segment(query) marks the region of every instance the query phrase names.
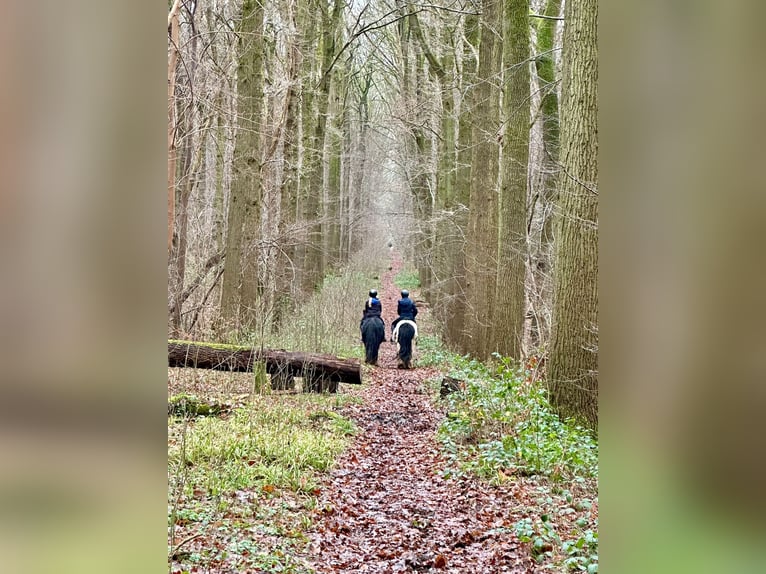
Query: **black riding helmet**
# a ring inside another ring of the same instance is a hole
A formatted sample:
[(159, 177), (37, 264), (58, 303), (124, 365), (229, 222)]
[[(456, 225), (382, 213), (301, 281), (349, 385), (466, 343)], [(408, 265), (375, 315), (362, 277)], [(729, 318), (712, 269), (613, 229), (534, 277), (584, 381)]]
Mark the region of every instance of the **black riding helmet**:
[(373, 298), (377, 298), (378, 294), (377, 290), (373, 289), (372, 288), (369, 292), (369, 296)]
[(409, 297), (409, 291), (405, 289), (401, 291), (401, 294), (402, 298), (406, 298)]

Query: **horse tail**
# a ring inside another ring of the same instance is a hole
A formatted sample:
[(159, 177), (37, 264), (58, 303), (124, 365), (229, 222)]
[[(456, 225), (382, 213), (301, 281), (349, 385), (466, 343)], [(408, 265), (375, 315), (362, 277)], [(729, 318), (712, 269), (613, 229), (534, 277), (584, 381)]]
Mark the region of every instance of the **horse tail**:
[(369, 317), (363, 320), (361, 327), (362, 337), (365, 347), (365, 362), (369, 364), (376, 364), (378, 359), (379, 349), (380, 345), (385, 337), (385, 325), (380, 317)]
[(401, 323), (398, 327), (398, 334), (397, 341), (399, 345), (399, 358), (405, 368), (409, 368), (412, 358), (412, 344), (415, 334), (415, 328), (408, 323)]

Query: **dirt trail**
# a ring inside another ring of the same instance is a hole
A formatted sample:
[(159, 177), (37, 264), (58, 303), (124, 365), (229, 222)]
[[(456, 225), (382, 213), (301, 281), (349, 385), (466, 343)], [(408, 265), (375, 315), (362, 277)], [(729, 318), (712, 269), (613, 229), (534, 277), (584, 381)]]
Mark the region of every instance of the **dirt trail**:
[[(348, 407), (344, 412), (355, 420), (360, 429), (359, 435), (328, 478), (319, 497), (317, 525), (311, 533), (312, 566), (320, 573), (388, 573), (434, 571), (478, 574), (535, 571), (513, 533), (514, 509), (518, 505), (509, 491), (501, 491), (471, 480), (446, 480), (439, 474), (444, 467), (434, 435), (443, 414), (432, 406), (424, 380), (439, 375), (436, 369), (397, 370), (395, 346), (387, 342), (382, 345), (379, 366), (374, 369), (361, 393), (364, 403)], [(402, 263), (395, 259), (391, 270), (383, 276), (381, 288), (383, 311), (388, 339), (399, 293), (393, 281)], [(422, 310), (419, 319), (428, 311)]]

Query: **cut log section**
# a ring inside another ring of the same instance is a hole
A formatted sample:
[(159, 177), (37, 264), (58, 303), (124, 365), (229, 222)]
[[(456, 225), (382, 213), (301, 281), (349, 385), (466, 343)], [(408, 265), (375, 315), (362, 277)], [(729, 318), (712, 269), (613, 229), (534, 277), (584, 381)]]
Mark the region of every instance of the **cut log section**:
[(361, 384), (361, 363), (355, 359), (342, 359), (329, 355), (273, 350), (210, 344), (184, 341), (168, 341), (168, 367), (184, 367), (241, 372), (251, 372), (256, 362), (265, 361), (267, 373), (271, 375), (273, 389), (288, 389), (293, 387), (295, 377), (304, 377), (304, 389), (313, 392), (337, 392), (338, 383)]

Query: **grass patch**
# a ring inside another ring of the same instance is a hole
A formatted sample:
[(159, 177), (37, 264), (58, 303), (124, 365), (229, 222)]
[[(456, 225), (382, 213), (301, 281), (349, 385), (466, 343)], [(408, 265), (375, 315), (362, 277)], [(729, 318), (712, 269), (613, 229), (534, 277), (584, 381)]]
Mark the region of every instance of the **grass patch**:
[(408, 269), (402, 269), (396, 276), (394, 280), (395, 285), (401, 289), (407, 289), (409, 290), (417, 288), (421, 285), (418, 272)]
[(168, 415), (192, 417), (201, 416), (219, 416), (225, 414), (231, 409), (226, 405), (213, 401), (202, 399), (192, 394), (182, 393), (181, 394), (170, 397), (168, 401)]
[[(186, 467), (188, 471), (184, 491), (187, 496), (202, 489), (208, 496), (218, 496), (239, 490), (270, 485), (276, 488), (285, 488), (298, 492), (309, 492), (316, 487), (315, 479), (316, 471), (325, 471), (331, 466), (335, 458), (346, 447), (347, 439), (354, 431), (353, 423), (334, 412), (320, 409), (315, 398), (299, 395), (288, 405), (283, 397), (256, 396), (251, 404), (237, 409), (227, 418), (201, 418), (188, 426), (172, 445), (168, 452), (171, 470)], [(174, 434), (182, 430), (178, 428), (183, 422), (170, 420), (170, 427)]]
[[(182, 572), (193, 568), (218, 568), (223, 571), (310, 572), (298, 557), (306, 543), (305, 530), (311, 526), (310, 511), (314, 504), (321, 475), (333, 466), (336, 458), (346, 447), (356, 430), (354, 423), (337, 412), (342, 406), (359, 399), (346, 395), (283, 395), (255, 395), (223, 417), (168, 416), (168, 436), (169, 516), (171, 571)], [(180, 542), (190, 537), (192, 542), (179, 547)]]

